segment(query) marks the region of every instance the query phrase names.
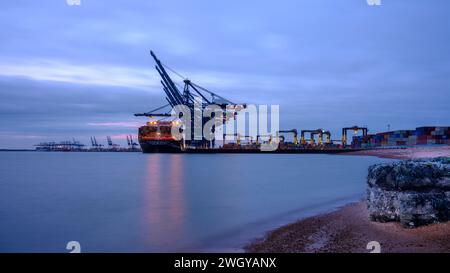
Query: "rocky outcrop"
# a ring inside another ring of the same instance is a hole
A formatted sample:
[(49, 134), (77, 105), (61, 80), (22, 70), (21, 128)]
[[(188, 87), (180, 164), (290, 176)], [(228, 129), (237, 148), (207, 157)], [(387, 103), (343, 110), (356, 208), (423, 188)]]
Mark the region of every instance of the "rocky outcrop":
[(413, 227), (450, 220), (450, 158), (446, 157), (426, 160), (411, 160), (389, 163), (378, 164), (370, 166), (367, 179), (368, 187), (367, 195), (368, 203), (368, 208), (371, 220), (380, 222), (399, 221), (406, 227)]

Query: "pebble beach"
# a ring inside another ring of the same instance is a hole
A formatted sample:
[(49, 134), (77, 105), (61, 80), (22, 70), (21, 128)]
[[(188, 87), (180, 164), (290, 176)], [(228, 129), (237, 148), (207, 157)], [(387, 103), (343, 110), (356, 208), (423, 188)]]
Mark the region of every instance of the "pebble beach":
[[(307, 218), (269, 232), (266, 236), (246, 246), (244, 251), (251, 252), (257, 252), (294, 253), (299, 252), (368, 253), (372, 250), (367, 248), (367, 244), (372, 241), (380, 243), (380, 252), (388, 253), (409, 252), (430, 252), (434, 253), (441, 252), (450, 252), (450, 222), (427, 225), (412, 229), (405, 228), (396, 222), (381, 223), (370, 221), (366, 200), (361, 200), (360, 202), (346, 205), (333, 212)], [(414, 148), (368, 150), (348, 153), (348, 155), (360, 155), (375, 156), (384, 158), (407, 159), (412, 159), (442, 157), (450, 157), (450, 146), (427, 146)]]

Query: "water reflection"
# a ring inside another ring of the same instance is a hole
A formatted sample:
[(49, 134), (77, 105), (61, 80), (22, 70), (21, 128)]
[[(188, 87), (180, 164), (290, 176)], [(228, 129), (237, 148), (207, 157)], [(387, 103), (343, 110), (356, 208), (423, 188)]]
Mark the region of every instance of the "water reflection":
[[(372, 157), (309, 155), (184, 155), (125, 153), (118, 155), (106, 153), (45, 153), (9, 152), (0, 154), (0, 252), (50, 252), (65, 251), (65, 242), (72, 240), (81, 240), (84, 251), (99, 252), (160, 252), (233, 251), (277, 226), (357, 200), (365, 196), (367, 169), (369, 165), (388, 161)], [(49, 165), (56, 167), (48, 170)]]
[(152, 154), (147, 157), (145, 198), (146, 202), (146, 225), (149, 231), (146, 235), (147, 241), (151, 248), (157, 247), (159, 250), (163, 249), (170, 250), (171, 246), (176, 245), (175, 243), (185, 238), (186, 214), (184, 179), (184, 160), (182, 155), (172, 154), (168, 155), (158, 154)]

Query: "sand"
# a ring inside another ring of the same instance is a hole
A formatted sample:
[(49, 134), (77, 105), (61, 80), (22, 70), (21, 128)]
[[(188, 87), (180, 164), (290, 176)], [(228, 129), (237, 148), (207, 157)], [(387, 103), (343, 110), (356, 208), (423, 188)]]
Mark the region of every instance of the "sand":
[(383, 158), (408, 159), (428, 158), (441, 157), (445, 156), (446, 157), (450, 157), (450, 145), (442, 145), (440, 146), (421, 146), (412, 148), (394, 149), (383, 149), (365, 150), (354, 152), (345, 153), (344, 155), (362, 155), (375, 156)]
[(380, 251), (385, 253), (394, 252), (450, 252), (450, 223), (435, 224), (411, 229), (404, 228), (397, 222), (383, 223), (371, 222), (368, 217), (368, 213), (365, 202), (360, 202), (355, 204), (351, 204), (331, 213), (305, 219), (278, 229), (268, 234), (266, 238), (245, 247), (246, 252), (268, 252), (272, 253), (293, 252), (299, 252), (368, 253), (367, 244), (372, 241), (377, 241), (380, 245)]
[[(382, 223), (370, 221), (366, 203), (362, 201), (358, 203), (348, 205), (330, 213), (308, 218), (272, 231), (265, 237), (245, 247), (246, 252), (334, 252), (351, 252), (368, 253), (367, 244), (372, 241), (377, 241), (380, 245), (380, 251), (385, 253), (394, 252), (431, 252), (435, 253), (450, 252), (450, 222), (435, 224), (411, 229), (403, 228), (398, 222)], [(437, 147), (422, 147), (402, 149), (371, 150), (348, 153), (348, 155), (365, 155), (399, 159), (420, 158), (429, 158), (443, 156), (450, 156), (450, 145)]]

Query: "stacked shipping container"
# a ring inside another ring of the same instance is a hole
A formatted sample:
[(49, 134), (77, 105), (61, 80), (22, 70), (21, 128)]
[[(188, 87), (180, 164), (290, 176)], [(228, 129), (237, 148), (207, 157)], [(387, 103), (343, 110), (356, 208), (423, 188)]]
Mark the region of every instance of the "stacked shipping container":
[(450, 144), (450, 127), (419, 127), (414, 130), (402, 130), (379, 133), (365, 136), (354, 136), (352, 142), (352, 146), (356, 148), (384, 147), (393, 146), (407, 146), (416, 145), (439, 144)]

